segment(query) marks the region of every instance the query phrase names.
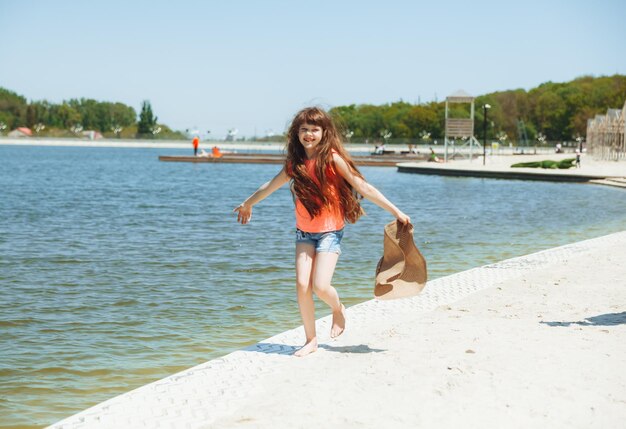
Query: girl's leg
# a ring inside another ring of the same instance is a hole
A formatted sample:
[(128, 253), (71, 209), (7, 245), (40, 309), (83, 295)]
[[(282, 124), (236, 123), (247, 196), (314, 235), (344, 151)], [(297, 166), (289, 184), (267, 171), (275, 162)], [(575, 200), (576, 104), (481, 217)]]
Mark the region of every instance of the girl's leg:
[(331, 285), (331, 282), (339, 255), (337, 253), (325, 252), (321, 252), (316, 255), (313, 268), (312, 281), (313, 288), (318, 297), (323, 300), (326, 304), (330, 306), (333, 312), (333, 322), (331, 330), (331, 338), (339, 336), (343, 331), (345, 327), (345, 309), (341, 303), (338, 293), (335, 288)]
[(316, 255), (314, 246), (306, 243), (296, 243), (296, 280), (297, 298), (306, 337), (306, 343), (300, 350), (296, 351), (295, 355), (300, 357), (316, 351), (317, 347), (317, 341), (315, 327), (315, 310), (313, 298), (312, 273)]

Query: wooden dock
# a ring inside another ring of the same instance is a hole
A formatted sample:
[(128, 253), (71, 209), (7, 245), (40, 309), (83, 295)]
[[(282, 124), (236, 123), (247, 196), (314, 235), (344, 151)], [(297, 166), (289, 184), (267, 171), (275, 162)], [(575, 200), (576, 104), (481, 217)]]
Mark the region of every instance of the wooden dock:
[[(165, 162), (180, 162), (203, 163), (252, 163), (275, 164), (282, 164), (284, 161), (284, 155), (278, 154), (264, 154), (234, 153), (230, 154), (227, 153), (219, 158), (194, 156), (159, 156), (159, 160)], [(403, 162), (422, 161), (426, 161), (426, 155), (414, 155), (387, 154), (381, 155), (352, 156), (352, 157), (357, 166), (375, 166), (394, 167), (399, 163)]]

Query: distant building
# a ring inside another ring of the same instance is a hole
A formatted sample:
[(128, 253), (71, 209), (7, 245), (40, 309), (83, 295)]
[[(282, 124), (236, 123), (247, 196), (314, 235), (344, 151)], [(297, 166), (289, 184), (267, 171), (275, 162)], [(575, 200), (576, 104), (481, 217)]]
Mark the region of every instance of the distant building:
[(87, 131), (82, 131), (82, 136), (92, 140), (102, 139), (103, 137), (101, 133), (97, 131), (91, 130), (85, 130)]
[(8, 133), (8, 137), (31, 137), (33, 133), (32, 132), (29, 128), (25, 127), (19, 127), (14, 130)]
[(588, 120), (587, 125), (586, 144), (589, 151), (596, 159), (620, 161), (626, 161), (626, 101), (621, 109), (608, 109), (606, 115), (597, 115), (593, 118)]
[(225, 141), (234, 141), (236, 140), (236, 136), (238, 133), (238, 129), (229, 129), (226, 138), (225, 136)]

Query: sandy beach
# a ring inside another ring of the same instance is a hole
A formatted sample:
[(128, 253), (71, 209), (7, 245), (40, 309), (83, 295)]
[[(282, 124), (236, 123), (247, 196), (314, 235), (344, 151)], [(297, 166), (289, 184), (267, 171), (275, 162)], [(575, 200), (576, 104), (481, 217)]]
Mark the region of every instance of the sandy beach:
[(626, 243), (620, 242), (591, 253), (569, 259), (566, 263), (535, 270), (522, 277), (506, 281), (454, 303), (424, 314), (400, 313), (384, 321), (376, 317), (356, 329), (350, 329), (335, 342), (329, 343), (308, 358), (290, 360), (260, 392), (247, 398), (232, 415), (205, 427), (217, 428), (232, 427), (243, 428), (382, 427), (493, 428), (498, 427), (531, 428), (622, 428), (626, 419), (626, 266)]
[(511, 168), (511, 164), (549, 160), (558, 161), (575, 158), (575, 154), (571, 153), (544, 153), (542, 154), (530, 154), (522, 155), (500, 154), (488, 155), (484, 166), (482, 156), (471, 160), (468, 158), (456, 158), (446, 163), (422, 163), (419, 165), (434, 168), (443, 168), (471, 170), (487, 170), (511, 172), (514, 171), (525, 171), (534, 172), (579, 175), (592, 175), (608, 177), (626, 177), (626, 162), (599, 160), (586, 153), (582, 155), (580, 168), (571, 168), (566, 170), (534, 168)]

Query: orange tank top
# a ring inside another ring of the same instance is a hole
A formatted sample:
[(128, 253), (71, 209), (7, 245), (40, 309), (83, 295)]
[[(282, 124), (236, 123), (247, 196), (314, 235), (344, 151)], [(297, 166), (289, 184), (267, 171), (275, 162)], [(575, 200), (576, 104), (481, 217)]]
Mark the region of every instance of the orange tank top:
[[(345, 226), (344, 213), (340, 201), (337, 186), (342, 179), (333, 169), (329, 178), (333, 185), (327, 187), (325, 192), (328, 192), (332, 203), (332, 207), (323, 207), (320, 213), (316, 217), (311, 217), (309, 213), (300, 200), (296, 198), (295, 205), (296, 227), (304, 232), (317, 233), (340, 230)], [(310, 160), (305, 160), (305, 166), (308, 173), (318, 185), (319, 183), (315, 171), (316, 162), (315, 158)]]

